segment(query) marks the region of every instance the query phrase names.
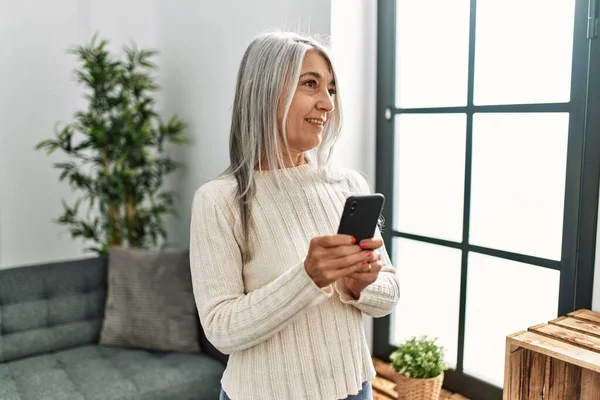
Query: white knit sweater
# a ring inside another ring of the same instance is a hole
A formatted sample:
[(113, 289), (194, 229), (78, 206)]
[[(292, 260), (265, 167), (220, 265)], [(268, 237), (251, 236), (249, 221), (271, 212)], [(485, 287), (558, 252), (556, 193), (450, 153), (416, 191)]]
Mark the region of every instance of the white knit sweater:
[[(233, 178), (221, 178), (208, 182), (197, 190), (193, 200), (190, 245), (190, 257), (194, 294), (201, 322), (208, 338), (215, 347), (230, 357), (221, 382), (225, 391), (232, 400), (341, 399), (359, 392), (362, 382), (373, 380), (375, 373), (364, 332), (362, 313), (379, 318), (392, 312), (399, 298), (399, 281), (386, 252), (382, 252), (382, 269), (377, 280), (363, 291), (358, 300), (353, 300), (342, 278), (329, 288), (320, 289), (307, 274), (303, 264), (311, 238), (336, 233), (346, 197), (351, 194), (370, 192), (363, 176), (349, 170), (340, 170), (335, 173), (339, 180), (333, 182), (322, 180), (314, 164), (310, 162), (301, 166), (287, 169), (290, 178), (285, 179), (283, 170), (258, 171), (256, 178), (256, 195), (252, 204), (253, 229), (249, 235), (254, 257), (249, 263), (242, 265), (240, 250), (242, 231), (238, 206), (234, 199), (236, 186)], [(281, 186), (277, 185), (276, 175), (281, 177)]]

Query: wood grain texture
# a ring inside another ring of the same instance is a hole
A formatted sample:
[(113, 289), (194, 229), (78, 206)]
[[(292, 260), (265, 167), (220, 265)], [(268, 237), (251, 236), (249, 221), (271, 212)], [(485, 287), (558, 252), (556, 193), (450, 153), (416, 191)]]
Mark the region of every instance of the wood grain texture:
[(564, 316), (531, 327), (526, 330), (507, 336), (506, 340), (505, 361), (504, 400), (542, 399), (547, 400), (600, 400), (600, 313), (587, 310), (578, 310)]
[(582, 370), (581, 377), (581, 392), (580, 399), (585, 400), (600, 400), (600, 373), (588, 370)]
[(532, 350), (551, 357), (600, 373), (600, 353), (569, 344), (558, 340), (543, 336), (533, 332), (524, 332), (517, 336), (509, 338), (510, 345), (521, 347), (525, 349)]
[(583, 309), (566, 314), (568, 315), (568, 316), (583, 320), (591, 321), (600, 324), (600, 313), (589, 310)]
[(375, 390), (373, 390), (373, 400), (395, 400), (395, 399), (388, 396)]
[(381, 376), (389, 380), (394, 381), (395, 381), (395, 377), (396, 371), (392, 368), (390, 364), (376, 358), (373, 358), (373, 361), (374, 365), (377, 375)]
[(503, 391), (503, 400), (507, 400), (510, 399), (511, 391), (514, 384), (511, 380), (512, 369), (514, 368), (511, 363), (511, 355), (516, 352), (522, 350), (515, 341), (512, 340), (512, 338), (517, 337), (527, 331), (521, 331), (509, 335), (506, 337), (505, 350), (504, 378)]
[(395, 382), (384, 378), (378, 375), (372, 382), (373, 388), (377, 390), (380, 393), (384, 394), (389, 397), (395, 399), (397, 398), (397, 393), (395, 389), (396, 383)]
[[(469, 400), (469, 399), (459, 394), (455, 393), (456, 394), (450, 394), (449, 392), (445, 392), (448, 393), (449, 397), (446, 398), (449, 400)], [(440, 400), (442, 399), (442, 396), (440, 396)]]
[(549, 365), (549, 371), (546, 388), (547, 400), (564, 400), (577, 399), (580, 391), (581, 379), (581, 368), (559, 360), (551, 359)]
[(544, 387), (546, 383), (546, 366), (548, 361), (548, 357), (542, 354), (526, 349), (521, 348), (510, 353), (509, 360), (509, 374), (504, 389), (503, 398), (513, 400), (534, 400), (542, 400), (544, 395)]
[(558, 325), (550, 324), (542, 324), (529, 328), (529, 331), (537, 333), (543, 336), (558, 340), (572, 345), (576, 347), (581, 347), (596, 352), (600, 353), (600, 338)]
[(595, 337), (600, 339), (600, 324), (595, 323), (587, 320), (572, 318), (574, 317), (562, 317), (557, 319), (550, 321), (550, 324), (556, 325)]
[[(518, 347), (518, 349), (507, 353), (507, 357), (506, 364), (509, 366), (505, 376), (505, 382), (503, 392), (503, 400), (511, 400), (519, 398), (521, 391), (521, 387), (522, 375), (525, 373), (522, 368), (524, 355), (527, 350)], [(506, 347), (510, 348), (510, 345)]]
[(524, 367), (528, 369), (529, 383), (527, 389), (526, 396), (522, 397), (523, 399), (536, 400), (544, 400), (544, 387), (546, 380), (545, 378), (546, 374), (546, 364), (549, 358), (546, 356), (537, 352), (527, 351), (527, 354), (525, 358), (525, 363)]

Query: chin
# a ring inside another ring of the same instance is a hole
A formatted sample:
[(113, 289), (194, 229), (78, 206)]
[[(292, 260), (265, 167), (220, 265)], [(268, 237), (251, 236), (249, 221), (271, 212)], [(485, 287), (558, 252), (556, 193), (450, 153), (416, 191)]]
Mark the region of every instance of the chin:
[(303, 135), (302, 140), (296, 140), (298, 141), (293, 140), (293, 139), (289, 141), (290, 148), (296, 149), (299, 151), (306, 152), (312, 150), (320, 145), (323, 137), (322, 133), (316, 134), (307, 134)]
[(315, 140), (310, 142), (306, 144), (306, 150), (304, 151), (309, 151), (314, 149), (318, 147), (321, 143), (321, 137), (319, 137), (318, 140)]

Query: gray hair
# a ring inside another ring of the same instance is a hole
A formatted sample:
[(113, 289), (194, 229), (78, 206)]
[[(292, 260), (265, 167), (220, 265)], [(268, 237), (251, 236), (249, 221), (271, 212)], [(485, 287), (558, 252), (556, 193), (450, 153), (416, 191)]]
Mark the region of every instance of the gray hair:
[[(284, 154), (291, 158), (287, 141), (286, 122), (288, 113), (300, 75), (302, 63), (307, 51), (314, 50), (321, 54), (328, 62), (335, 82), (337, 82), (331, 59), (325, 47), (315, 39), (288, 32), (271, 32), (258, 35), (249, 45), (242, 59), (238, 74), (232, 116), (230, 135), (230, 165), (224, 174), (234, 176), (237, 182), (237, 200), (239, 204), (245, 244), (242, 249), (242, 259), (246, 262), (252, 258), (249, 246), (250, 216), (250, 206), (255, 193), (254, 182), (254, 172), (256, 167), (261, 168), (264, 159), (270, 168), (284, 168)], [(326, 177), (326, 170), (330, 163), (333, 148), (339, 136), (342, 120), (341, 107), (338, 94), (333, 99), (335, 109), (331, 114), (324, 129), (323, 140), (315, 151), (316, 155), (315, 161), (321, 174)], [(277, 118), (280, 104), (283, 104), (282, 132), (279, 132)], [(284, 139), (282, 148), (280, 138)]]

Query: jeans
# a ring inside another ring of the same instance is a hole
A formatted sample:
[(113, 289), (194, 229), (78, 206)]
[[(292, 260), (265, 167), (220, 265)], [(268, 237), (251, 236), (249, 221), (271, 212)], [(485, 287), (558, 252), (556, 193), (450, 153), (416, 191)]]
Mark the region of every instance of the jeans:
[[(373, 396), (372, 395), (372, 387), (370, 382), (368, 380), (362, 384), (362, 388), (358, 394), (349, 396), (342, 400), (372, 400)], [(231, 400), (223, 390), (221, 389), (219, 400)]]

